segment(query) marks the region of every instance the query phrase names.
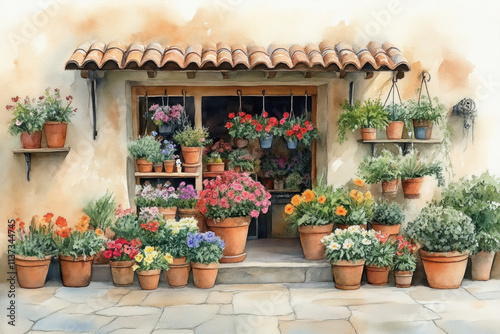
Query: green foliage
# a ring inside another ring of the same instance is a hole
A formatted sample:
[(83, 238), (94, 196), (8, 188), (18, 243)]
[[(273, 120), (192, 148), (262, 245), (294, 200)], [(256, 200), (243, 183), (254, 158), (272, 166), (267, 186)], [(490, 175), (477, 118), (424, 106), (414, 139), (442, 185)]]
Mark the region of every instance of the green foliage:
[(106, 194), (99, 198), (95, 199), (90, 202), (84, 207), (83, 212), (91, 218), (89, 223), (92, 228), (99, 228), (104, 231), (108, 227), (112, 226), (114, 219), (114, 215), (117, 204), (115, 197), (113, 193), (107, 190)]
[(175, 258), (180, 258), (188, 255), (187, 237), (189, 233), (197, 233), (198, 231), (197, 220), (192, 217), (188, 218), (183, 218), (178, 221), (172, 219), (166, 221), (165, 228), (162, 229), (161, 232), (163, 240), (162, 245), (160, 246), (163, 251), (168, 252)]
[(369, 158), (365, 156), (363, 161), (359, 164), (357, 175), (367, 183), (369, 184), (373, 184), (385, 181), (391, 181), (399, 178), (400, 174), (398, 169), (398, 165), (400, 158), (395, 156), (390, 152), (384, 149), (381, 154), (377, 157)]
[(132, 156), (137, 159), (145, 159), (149, 161), (153, 161), (154, 156), (160, 151), (161, 144), (155, 140), (154, 136), (144, 136), (137, 139), (133, 141), (128, 145), (128, 149)]
[(13, 118), (10, 123), (9, 129), (10, 135), (17, 135), (23, 132), (27, 132), (31, 134), (37, 131), (41, 131), (46, 120), (46, 113), (40, 104), (40, 102), (37, 103), (35, 99), (30, 100), (28, 96), (27, 96), (23, 103), (19, 102), (19, 97), (12, 98), (12, 101), (17, 103), (14, 106), (10, 105), (6, 106), (7, 110), (11, 110), (13, 113)]
[(173, 261), (172, 256), (168, 253), (164, 253), (160, 251), (156, 248), (148, 245), (137, 254), (134, 259), (136, 263), (133, 267), (133, 271), (140, 270), (138, 271), (158, 270), (156, 269), (164, 270), (168, 270), (169, 266)]
[(478, 244), (478, 245), (474, 251), (476, 253), (481, 251), (488, 252), (498, 251), (500, 245), (500, 241), (497, 236), (490, 235), (490, 234), (483, 231), (480, 231), (476, 236)]
[(412, 127), (411, 126), (411, 119), (409, 116), (408, 108), (406, 103), (402, 103), (404, 104), (389, 104), (385, 106), (385, 110), (388, 114), (388, 120), (391, 122), (403, 121), (408, 128)]
[(396, 246), (389, 240), (388, 240), (387, 236), (383, 236), (379, 233), (369, 233), (374, 230), (371, 230), (368, 234), (368, 236), (373, 235), (371, 238), (372, 240), (372, 244), (368, 246), (368, 249), (366, 253), (366, 265), (376, 266), (379, 268), (388, 267), (392, 267), (394, 262), (395, 252)]
[(204, 127), (200, 128), (196, 128), (188, 125), (181, 130), (175, 133), (173, 137), (174, 141), (178, 143), (180, 146), (191, 147), (201, 147), (211, 145), (213, 141), (209, 137), (209, 133), (208, 128)]
[(46, 113), (47, 117), (46, 121), (65, 122), (70, 124), (70, 119), (76, 111), (77, 109), (72, 107), (71, 104), (73, 99), (74, 98), (70, 95), (66, 97), (66, 106), (61, 105), (63, 104), (59, 89), (55, 89), (54, 95), (50, 94), (50, 90), (48, 87), (45, 91), (45, 98), (41, 102), (42, 107)]
[(57, 255), (57, 245), (54, 239), (54, 225), (51, 221), (52, 216), (46, 220), (47, 214), (43, 219), (37, 216), (33, 216), (29, 225), (28, 232), (25, 231), (24, 223), (20, 221), (19, 222), (14, 245), (15, 254), (28, 257), (30, 256), (34, 256), (41, 259), (48, 255)]
[(368, 236), (368, 232), (358, 226), (352, 226), (345, 230), (337, 229), (331, 234), (322, 238), (321, 241), (325, 248), (325, 259), (326, 259), (334, 264), (339, 261), (345, 260), (346, 261), (354, 261), (366, 259), (367, 252), (372, 242), (371, 237)]
[(404, 222), (405, 218), (401, 205), (395, 202), (390, 203), (386, 202), (380, 202), (375, 205), (373, 212), (373, 221), (380, 224), (389, 225), (395, 225), (400, 224)]
[(65, 256), (73, 256), (75, 260), (79, 256), (83, 256), (85, 260), (86, 256), (93, 256), (102, 249), (105, 241), (105, 238), (101, 236), (98, 236), (94, 230), (88, 230), (84, 232), (75, 230), (70, 233), (68, 237), (58, 239), (59, 250), (59, 254)]
[(442, 172), (442, 167), (439, 162), (431, 163), (424, 162), (418, 160), (418, 154), (416, 151), (412, 151), (403, 157), (399, 166), (400, 176), (402, 180), (417, 178), (427, 175), (434, 175), (438, 182), (438, 186), (442, 186), (446, 183)]
[(297, 172), (295, 172), (288, 175), (285, 181), (285, 188), (288, 189), (300, 189), (300, 187), (302, 183), (302, 176)]
[(223, 241), (212, 232), (203, 233), (188, 233), (187, 243), (188, 247), (187, 260), (191, 262), (195, 262), (204, 264), (217, 263), (221, 259), (223, 254), (223, 250), (225, 246)]
[(395, 271), (409, 271), (414, 272), (416, 269), (417, 262), (415, 254), (418, 248), (418, 246), (411, 243), (407, 240), (401, 236), (398, 236), (396, 240), (396, 245), (395, 243), (396, 250), (393, 267)]
[(125, 215), (118, 218), (111, 228), (111, 230), (115, 233), (116, 237), (120, 237), (128, 240), (132, 240), (136, 238), (140, 235), (141, 231), (137, 218), (134, 212), (129, 214)]
[(374, 100), (368, 99), (362, 105), (360, 101), (355, 101), (354, 105), (350, 105), (347, 101), (342, 105), (344, 112), (339, 116), (338, 123), (338, 139), (339, 143), (343, 143), (347, 139), (346, 134), (347, 130), (353, 131), (362, 128), (373, 128), (382, 129), (389, 124), (388, 116), (389, 116), (388, 112), (384, 110), (384, 107), (380, 100)]
[(406, 231), (409, 237), (415, 241), (421, 244), (424, 250), (432, 252), (444, 252), (457, 251), (461, 252), (475, 249), (477, 242), (475, 236), (475, 229), (470, 218), (463, 213), (452, 208), (437, 206), (424, 207), (414, 222), (409, 224)]
[(436, 96), (433, 100), (432, 104), (428, 97), (424, 95), (421, 99), (419, 105), (418, 101), (410, 100), (406, 103), (407, 107), (408, 115), (410, 119), (421, 120), (429, 120), (439, 124), (444, 121), (446, 109), (444, 105), (443, 105)]
[(236, 150), (232, 150), (229, 154), (229, 158), (230, 162), (229, 162), (228, 166), (230, 169), (234, 169), (235, 167), (239, 167), (243, 171), (253, 171), (255, 166), (254, 157), (245, 149), (234, 149)]

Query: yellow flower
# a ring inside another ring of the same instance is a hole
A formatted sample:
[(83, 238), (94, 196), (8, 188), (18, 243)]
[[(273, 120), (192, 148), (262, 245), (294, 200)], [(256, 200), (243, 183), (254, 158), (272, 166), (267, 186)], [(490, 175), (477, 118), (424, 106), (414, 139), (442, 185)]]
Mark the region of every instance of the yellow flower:
[(144, 260), (147, 265), (148, 263), (148, 265), (152, 263), (154, 261), (154, 257), (149, 255), (147, 256), (146, 256)]
[(369, 192), (371, 191), (367, 191), (365, 195), (366, 199), (371, 200), (373, 198), (371, 193)]
[(355, 185), (360, 186), (361, 186), (361, 187), (365, 185), (364, 181), (358, 178), (353, 181)]
[(140, 263), (143, 259), (144, 258), (143, 254), (140, 253), (136, 255), (134, 259), (135, 261)]
[(322, 195), (317, 198), (319, 199), (317, 199), (320, 204), (324, 204), (326, 200), (326, 196), (324, 195)]
[(289, 215), (291, 215), (293, 213), (294, 209), (293, 205), (289, 204), (288, 203), (285, 207), (285, 213)]
[(168, 264), (174, 263), (173, 262), (173, 258), (171, 254), (170, 253), (166, 253), (164, 257)]
[(140, 267), (136, 264), (132, 266), (133, 271), (135, 271)]
[(315, 199), (315, 195), (313, 191), (309, 189), (306, 189), (303, 194), (304, 200), (305, 202), (309, 202)]
[(102, 236), (103, 235), (103, 231), (99, 228), (96, 228), (95, 230), (95, 234), (98, 236)]
[(296, 207), (300, 205), (302, 202), (302, 198), (301, 196), (297, 194), (298, 195), (293, 196), (291, 200), (292, 205)]
[(146, 246), (144, 250), (146, 254), (150, 253), (154, 251), (154, 247), (152, 246)]
[(172, 229), (172, 234), (175, 235), (179, 233), (180, 231), (180, 227), (178, 226), (174, 226)]

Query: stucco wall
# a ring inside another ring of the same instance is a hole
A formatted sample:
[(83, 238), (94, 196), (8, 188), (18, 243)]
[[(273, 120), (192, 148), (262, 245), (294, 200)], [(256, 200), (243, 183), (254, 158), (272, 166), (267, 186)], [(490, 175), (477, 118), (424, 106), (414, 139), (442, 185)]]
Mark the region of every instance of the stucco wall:
[[(477, 120), (474, 143), (463, 138), (459, 119), (453, 118), (451, 123), (455, 131), (452, 141), (451, 153), (455, 178), (489, 169), (500, 176), (498, 145), (500, 135), (495, 131), (500, 119), (498, 111), (498, 87), (499, 69), (494, 65), (500, 50), (492, 33), (500, 30), (495, 2), (482, 2), (481, 6), (469, 3), (423, 1), (412, 3), (376, 0), (367, 5), (333, 1), (301, 2), (279, 1), (246, 1), (176, 2), (169, 5), (163, 1), (140, 2), (134, 1), (32, 1), (4, 3), (1, 13), (2, 47), (0, 73), (3, 79), (0, 83), (2, 105), (10, 104), (10, 96), (40, 96), (46, 87), (59, 87), (64, 95), (72, 94), (78, 111), (69, 127), (67, 143), (72, 148), (68, 155), (32, 156), (32, 182), (26, 182), (24, 156), (12, 154), (12, 149), (20, 146), (20, 138), (9, 136), (7, 129), (11, 116), (7, 110), (0, 114), (0, 160), (1, 193), (0, 238), (6, 240), (7, 219), (19, 216), (26, 221), (33, 214), (55, 213), (75, 222), (84, 203), (111, 189), (121, 203), (129, 203), (127, 184), (133, 183), (131, 162), (127, 157), (126, 145), (131, 136), (130, 85), (134, 83), (170, 84), (231, 85), (237, 82), (251, 82), (257, 84), (281, 84), (294, 82), (318, 86), (318, 116), (322, 116), (320, 147), (317, 158), (319, 175), (326, 170), (328, 183), (340, 186), (353, 177), (353, 173), (363, 156), (369, 153), (369, 145), (359, 145), (355, 140), (359, 134), (354, 133), (344, 145), (337, 145), (336, 120), (340, 111), (339, 104), (347, 97), (349, 82), (354, 79), (356, 98), (361, 99), (386, 94), (390, 83), (390, 74), (382, 73), (369, 80), (363, 79), (361, 74), (350, 74), (343, 80), (328, 75), (319, 75), (307, 80), (298, 74), (267, 80), (256, 74), (239, 74), (233, 79), (223, 81), (215, 75), (198, 75), (195, 80), (187, 80), (183, 74), (159, 74), (155, 80), (148, 80), (145, 73), (108, 73), (98, 89), (98, 139), (93, 141), (89, 88), (78, 72), (64, 71), (64, 64), (78, 44), (84, 41), (118, 41), (129, 43), (137, 40), (145, 44), (154, 40), (164, 44), (182, 42), (225, 41), (232, 43), (240, 41), (265, 45), (273, 42), (306, 44), (326, 39), (351, 43), (372, 40), (382, 43), (387, 40), (398, 46), (412, 63), (413, 70), (399, 83), (403, 99), (414, 97), (422, 68), (433, 75), (429, 88), (449, 109), (465, 96), (475, 99), (479, 113)], [(427, 178), (421, 200), (407, 201), (397, 198), (404, 203), (410, 220), (428, 200), (440, 195), (434, 180)], [(4, 274), (6, 242), (0, 242), (0, 273)]]

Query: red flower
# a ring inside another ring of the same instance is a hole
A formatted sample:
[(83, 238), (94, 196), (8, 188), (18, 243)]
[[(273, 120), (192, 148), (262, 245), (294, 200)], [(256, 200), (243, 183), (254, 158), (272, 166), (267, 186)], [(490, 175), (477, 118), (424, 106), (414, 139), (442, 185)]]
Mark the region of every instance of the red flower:
[(238, 113), (239, 117), (243, 117), (247, 114), (244, 112), (240, 112)]
[(13, 108), (15, 107), (11, 105), (7, 105), (6, 108), (8, 110), (12, 109)]
[(262, 112), (262, 117), (267, 118), (268, 117), (268, 113), (265, 111)]
[(297, 136), (298, 139), (301, 140), (303, 139), (303, 137), (302, 133), (298, 133)]
[(253, 123), (251, 124), (255, 126), (256, 124), (257, 126), (258, 121), (254, 119), (254, 121), (253, 119), (251, 123)]
[(120, 257), (121, 255), (121, 251), (117, 249), (116, 248), (113, 252), (113, 256), (116, 257)]
[(311, 123), (309, 121), (305, 121), (304, 123), (305, 125), (309, 125)]
[(289, 137), (293, 135), (293, 131), (291, 130), (287, 130), (286, 133), (287, 136)]
[(262, 131), (263, 127), (261, 124), (257, 124), (256, 127), (256, 131), (258, 132)]
[(291, 115), (287, 112), (286, 111), (283, 115), (283, 118), (286, 119)]
[(312, 125), (310, 124), (308, 124), (307, 123), (306, 128), (308, 131), (312, 131), (314, 129)]
[(300, 132), (303, 134), (305, 134), (307, 131), (307, 129), (305, 128), (300, 128)]
[(108, 259), (110, 259), (112, 256), (113, 252), (110, 250), (106, 250), (103, 255)]
[(44, 96), (39, 96), (39, 100), (43, 100), (44, 98)]
[(241, 118), (240, 120), (240, 124), (242, 124), (246, 122), (245, 118)]
[(56, 219), (56, 220), (55, 224), (60, 228), (62, 228), (67, 226), (67, 222), (66, 219), (60, 216)]
[(297, 131), (299, 131), (300, 127), (300, 125), (298, 124), (296, 124), (292, 126), (292, 130)]
[(265, 128), (265, 131), (268, 133), (271, 131), (272, 127), (271, 125), (267, 125)]
[(252, 115), (248, 114), (247, 113), (244, 117), (246, 121), (248, 121), (252, 119)]
[(228, 119), (233, 119), (235, 117), (235, 113), (229, 113), (228, 117), (230, 118)]
[(233, 127), (233, 123), (229, 122), (226, 123), (226, 128), (229, 129), (231, 129)]
[(272, 126), (276, 126), (278, 123), (278, 121), (276, 117), (272, 117), (270, 119), (269, 117), (269, 121), (268, 124)]
[(11, 98), (13, 102), (19, 102), (17, 101), (21, 98), (18, 96)]
[(284, 118), (280, 120), (279, 123), (281, 125), (282, 125), (286, 122), (286, 118), (285, 120)]
[(51, 213), (46, 213), (48, 214), (44, 215), (44, 218), (47, 220), (45, 221), (50, 221), (53, 217), (54, 215)]

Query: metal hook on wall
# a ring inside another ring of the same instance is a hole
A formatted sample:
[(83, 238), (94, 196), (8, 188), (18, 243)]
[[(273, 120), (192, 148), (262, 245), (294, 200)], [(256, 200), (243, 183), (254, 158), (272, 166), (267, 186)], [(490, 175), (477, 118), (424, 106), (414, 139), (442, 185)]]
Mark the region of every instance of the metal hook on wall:
[(306, 89), (305, 94), (305, 107), (304, 111), (305, 109), (305, 114), (307, 114), (308, 110), (308, 103), (307, 105), (308, 93)]
[(241, 113), (242, 109), (242, 91), (238, 89), (237, 92), (238, 97), (239, 95), (239, 110)]
[(262, 113), (266, 112), (265, 111), (265, 90), (262, 90)]

